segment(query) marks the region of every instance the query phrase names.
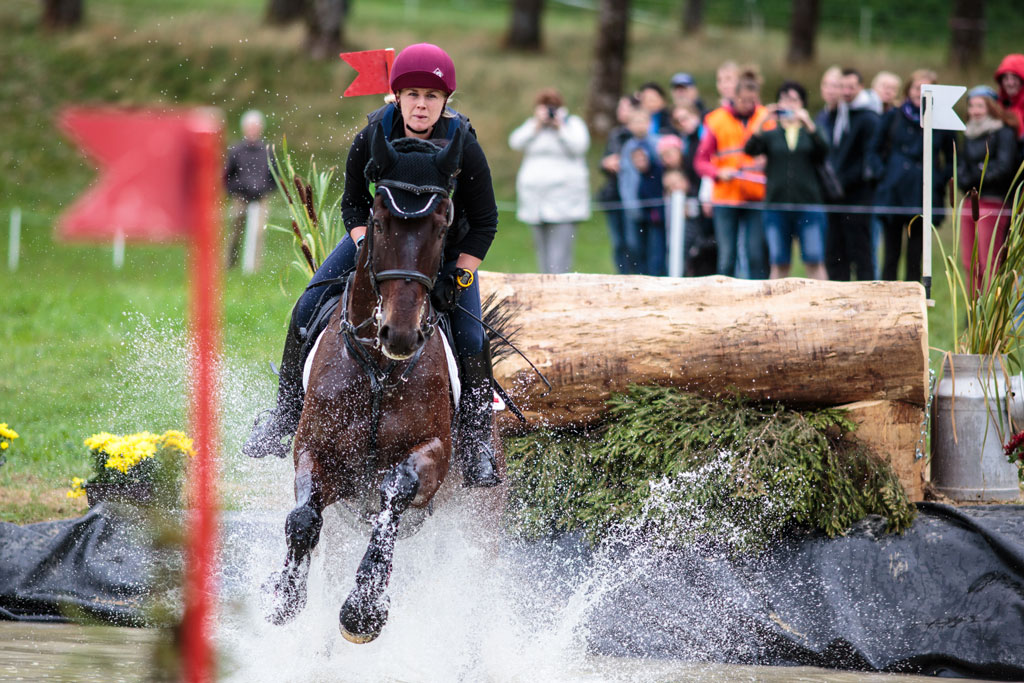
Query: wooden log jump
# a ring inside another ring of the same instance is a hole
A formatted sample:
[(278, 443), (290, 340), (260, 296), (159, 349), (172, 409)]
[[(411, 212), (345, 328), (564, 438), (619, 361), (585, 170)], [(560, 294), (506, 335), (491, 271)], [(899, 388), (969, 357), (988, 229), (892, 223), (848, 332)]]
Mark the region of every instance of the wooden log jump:
[[(795, 278), (775, 281), (747, 281), (718, 276), (685, 279), (583, 274), (547, 275), (480, 273), (482, 295), (494, 294), (517, 308), (517, 346), (544, 372), (554, 388), (544, 397), (542, 383), (518, 355), (497, 364), (494, 375), (523, 409), (530, 428), (584, 426), (600, 421), (610, 394), (625, 391), (630, 383), (664, 385), (710, 395), (736, 390), (751, 398), (779, 401), (791, 406), (838, 406), (861, 402), (854, 418), (862, 423), (865, 440), (895, 465), (911, 497), (921, 498), (920, 467), (913, 458), (918, 430), (909, 427), (922, 419), (928, 387), (926, 308), (923, 288), (915, 282), (826, 282)], [(501, 426), (508, 430), (518, 429), (509, 415), (502, 415)], [(899, 431), (883, 426), (901, 424)]]

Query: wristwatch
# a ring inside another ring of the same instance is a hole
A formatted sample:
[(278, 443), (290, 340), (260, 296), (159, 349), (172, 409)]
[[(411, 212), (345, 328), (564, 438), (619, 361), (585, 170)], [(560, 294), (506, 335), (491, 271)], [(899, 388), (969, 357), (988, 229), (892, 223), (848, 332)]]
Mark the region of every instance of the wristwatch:
[(474, 273), (470, 270), (461, 268), (457, 268), (455, 272), (455, 282), (460, 289), (465, 289), (471, 287), (474, 281)]

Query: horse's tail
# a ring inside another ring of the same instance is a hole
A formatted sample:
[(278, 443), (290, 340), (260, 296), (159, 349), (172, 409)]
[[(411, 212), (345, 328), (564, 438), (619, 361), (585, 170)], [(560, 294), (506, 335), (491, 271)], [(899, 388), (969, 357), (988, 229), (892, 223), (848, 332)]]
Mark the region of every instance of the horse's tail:
[(495, 294), (491, 292), (482, 303), (483, 317), (486, 335), (491, 347), (492, 364), (512, 354), (513, 350), (510, 344), (514, 344), (521, 327), (516, 321), (521, 305), (506, 297), (499, 299)]

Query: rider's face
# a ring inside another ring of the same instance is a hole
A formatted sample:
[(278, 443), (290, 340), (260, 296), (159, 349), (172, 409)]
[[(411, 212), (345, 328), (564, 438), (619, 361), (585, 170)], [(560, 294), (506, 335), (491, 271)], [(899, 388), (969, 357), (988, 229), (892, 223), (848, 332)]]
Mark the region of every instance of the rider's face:
[(411, 134), (418, 137), (426, 137), (441, 117), (447, 99), (443, 91), (423, 88), (405, 88), (398, 93), (398, 101), (407, 131)]

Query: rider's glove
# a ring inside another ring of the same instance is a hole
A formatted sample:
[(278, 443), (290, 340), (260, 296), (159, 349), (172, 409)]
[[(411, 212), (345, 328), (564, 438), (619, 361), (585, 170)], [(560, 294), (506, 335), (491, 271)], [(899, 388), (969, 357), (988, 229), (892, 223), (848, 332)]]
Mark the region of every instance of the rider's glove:
[(441, 275), (435, 284), (431, 294), (431, 300), (435, 309), (440, 312), (448, 312), (455, 308), (463, 291), (471, 286), (474, 280), (474, 275), (472, 271), (461, 268), (457, 268), (454, 272)]

